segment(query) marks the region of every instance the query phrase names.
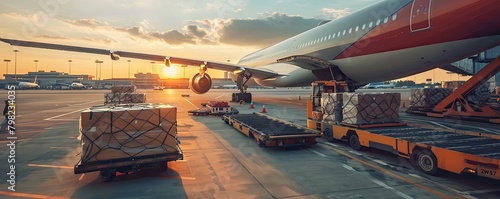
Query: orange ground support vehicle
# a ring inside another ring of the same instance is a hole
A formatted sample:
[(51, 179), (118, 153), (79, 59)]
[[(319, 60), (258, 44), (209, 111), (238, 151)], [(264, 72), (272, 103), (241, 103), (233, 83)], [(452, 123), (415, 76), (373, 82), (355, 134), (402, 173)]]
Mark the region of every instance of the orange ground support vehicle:
[(365, 125), (355, 127), (343, 125), (340, 123), (323, 122), (316, 112), (321, 110), (321, 103), (317, 101), (317, 97), (321, 98), (321, 92), (341, 92), (339, 83), (321, 81), (312, 84), (313, 94), (307, 104), (308, 115), (307, 124), (308, 128), (320, 130), (327, 141), (340, 140), (347, 141), (351, 147), (356, 150), (360, 150), (364, 148), (373, 148), (389, 152), (407, 159), (416, 167), (426, 174), (432, 175), (436, 174), (439, 170), (444, 170), (459, 174), (464, 173), (470, 173), (489, 178), (500, 180), (500, 136), (496, 135), (487, 135), (479, 133), (459, 133), (425, 127), (411, 123), (407, 124), (406, 123)]

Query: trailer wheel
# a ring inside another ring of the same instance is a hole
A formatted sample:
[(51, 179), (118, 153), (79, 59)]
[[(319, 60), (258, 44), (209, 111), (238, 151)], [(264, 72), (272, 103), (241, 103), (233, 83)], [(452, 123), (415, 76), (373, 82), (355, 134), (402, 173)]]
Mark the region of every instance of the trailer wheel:
[(437, 160), (433, 153), (427, 150), (419, 150), (416, 155), (416, 163), (419, 169), (423, 172), (429, 175), (433, 175), (437, 174), (438, 170)]
[(326, 128), (323, 133), (324, 137), (325, 140), (330, 142), (334, 140), (333, 135), (333, 133), (331, 129), (330, 128)]
[(114, 169), (104, 169), (100, 171), (100, 176), (102, 181), (105, 182), (109, 182), (113, 180), (116, 176), (116, 170)]
[(362, 147), (359, 141), (359, 139), (357, 135), (356, 134), (352, 134), (349, 138), (349, 144), (351, 148), (358, 151), (362, 150)]
[(164, 161), (166, 162), (159, 162), (158, 165), (159, 163), (159, 168), (161, 172), (164, 172), (168, 170), (168, 161)]

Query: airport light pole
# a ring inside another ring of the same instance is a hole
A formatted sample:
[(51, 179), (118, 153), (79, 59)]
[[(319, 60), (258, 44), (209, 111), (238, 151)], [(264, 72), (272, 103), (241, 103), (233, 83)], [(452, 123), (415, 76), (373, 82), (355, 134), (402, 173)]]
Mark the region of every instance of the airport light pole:
[(8, 63), (12, 60), (6, 59), (4, 59), (4, 62), (6, 62), (6, 73), (4, 74), (8, 74)]
[(17, 80), (17, 53), (19, 52), (17, 49), (12, 51), (15, 53), (15, 75), (14, 79)]
[(113, 64), (114, 60), (111, 60), (111, 70), (112, 68), (111, 73), (111, 79), (113, 79), (114, 69), (114, 68)]
[(131, 60), (127, 60), (128, 64), (128, 78), (130, 78), (130, 64)]
[(68, 60), (69, 66), (69, 73), (67, 74), (71, 75), (71, 66), (72, 60)]
[(38, 72), (37, 68), (37, 64), (39, 61), (38, 60), (34, 60), (35, 66), (35, 72)]

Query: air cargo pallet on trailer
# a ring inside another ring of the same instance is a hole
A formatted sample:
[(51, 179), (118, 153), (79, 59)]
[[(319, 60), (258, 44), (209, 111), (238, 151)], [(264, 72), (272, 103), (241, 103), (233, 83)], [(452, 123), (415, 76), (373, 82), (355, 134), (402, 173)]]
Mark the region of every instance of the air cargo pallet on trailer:
[(321, 132), (313, 130), (269, 116), (259, 113), (254, 113), (252, 114), (224, 115), (222, 118), (225, 122), (247, 136), (255, 139), (259, 146), (264, 147), (278, 147), (276, 146), (285, 147), (311, 145), (317, 144), (316, 137), (321, 137)]
[(407, 126), (379, 127), (362, 128), (324, 123), (321, 126), (324, 137), (327, 141), (340, 140), (347, 141), (352, 148), (356, 150), (360, 150), (364, 147), (375, 148), (395, 154), (410, 160), (410, 162), (426, 174), (433, 175), (437, 173), (439, 169), (459, 174), (466, 173), (470, 173), (489, 178), (500, 180), (500, 136), (496, 135), (468, 132), (453, 132), (411, 125)]

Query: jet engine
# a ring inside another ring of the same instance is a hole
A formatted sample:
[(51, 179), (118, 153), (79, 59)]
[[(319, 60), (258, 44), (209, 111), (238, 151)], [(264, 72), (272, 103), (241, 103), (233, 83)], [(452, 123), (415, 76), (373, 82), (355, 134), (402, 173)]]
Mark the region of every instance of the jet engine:
[(209, 91), (212, 85), (212, 80), (210, 76), (206, 73), (203, 74), (197, 73), (189, 80), (189, 86), (192, 91), (197, 94), (203, 94)]

